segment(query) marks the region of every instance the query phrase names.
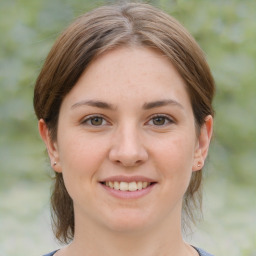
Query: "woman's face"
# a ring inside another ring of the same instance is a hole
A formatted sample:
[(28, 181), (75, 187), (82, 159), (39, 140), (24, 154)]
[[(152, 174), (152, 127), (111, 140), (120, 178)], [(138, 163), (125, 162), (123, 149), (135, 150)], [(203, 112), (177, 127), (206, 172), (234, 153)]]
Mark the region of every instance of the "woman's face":
[(113, 231), (135, 230), (173, 223), (179, 225), (182, 203), (182, 198), (189, 184), (192, 172), (202, 168), (197, 166), (199, 162), (202, 164), (206, 155), (210, 138), (211, 122), (202, 128), (199, 137), (196, 136), (195, 123), (191, 105), (184, 82), (169, 61), (157, 52), (146, 48), (127, 48), (115, 49), (104, 54), (97, 59), (88, 67), (72, 90), (64, 99), (60, 109), (57, 136), (57, 141), (47, 146), (51, 159), (56, 162), (55, 171), (63, 173), (65, 185), (74, 203), (76, 227), (80, 227), (82, 223), (109, 229)]

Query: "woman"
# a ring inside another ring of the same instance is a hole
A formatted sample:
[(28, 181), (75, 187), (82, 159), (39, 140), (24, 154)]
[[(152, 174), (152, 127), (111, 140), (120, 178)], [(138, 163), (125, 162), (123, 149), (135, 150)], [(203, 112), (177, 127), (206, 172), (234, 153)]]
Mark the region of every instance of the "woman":
[(203, 168), (212, 135), (213, 119), (212, 99), (214, 92), (214, 82), (202, 52), (197, 44), (185, 29), (173, 18), (150, 5), (130, 3), (122, 5), (101, 7), (80, 17), (66, 29), (54, 45), (48, 56), (36, 83), (34, 98), (34, 108), (39, 121), (40, 134), (46, 145), (52, 167), (56, 176), (52, 199), (53, 218), (56, 238), (70, 245), (48, 255), (64, 256), (109, 255), (138, 255), (142, 256), (169, 255), (183, 256), (209, 254), (184, 242), (182, 236), (182, 228), (188, 219), (193, 220), (196, 209), (200, 208), (201, 199), (200, 188)]

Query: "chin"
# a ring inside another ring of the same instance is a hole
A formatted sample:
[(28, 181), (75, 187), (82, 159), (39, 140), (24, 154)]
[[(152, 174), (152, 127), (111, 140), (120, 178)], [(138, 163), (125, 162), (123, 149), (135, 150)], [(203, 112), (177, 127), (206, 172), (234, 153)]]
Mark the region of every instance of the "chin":
[(111, 219), (107, 224), (108, 228), (112, 229), (113, 231), (120, 232), (129, 232), (127, 233), (141, 231), (148, 228), (146, 227), (149, 226), (149, 223), (152, 223), (152, 219), (150, 222), (150, 219), (145, 216), (145, 211), (144, 213), (140, 212), (140, 214), (136, 211), (135, 213), (134, 210), (123, 210), (123, 211), (117, 214), (112, 214)]

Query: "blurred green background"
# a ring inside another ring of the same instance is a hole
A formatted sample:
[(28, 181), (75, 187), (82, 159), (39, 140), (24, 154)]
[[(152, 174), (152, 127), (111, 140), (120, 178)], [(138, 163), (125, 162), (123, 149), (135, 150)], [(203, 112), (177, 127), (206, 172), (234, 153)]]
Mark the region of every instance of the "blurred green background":
[[(195, 233), (188, 237), (188, 241), (205, 249), (216, 255), (249, 256), (256, 256), (256, 99), (256, 0), (183, 0), (179, 1), (169, 0), (147, 1), (159, 7), (178, 19), (194, 36), (204, 51), (210, 65), (217, 84), (217, 91), (214, 103), (216, 113), (214, 138), (205, 170), (204, 196), (204, 221), (195, 229)], [(51, 173), (45, 152), (44, 146), (39, 137), (37, 129), (37, 121), (33, 113), (32, 100), (34, 82), (49, 50), (59, 33), (77, 16), (103, 3), (109, 3), (114, 1), (66, 0), (0, 0), (0, 169), (0, 256), (29, 255), (40, 255), (60, 246), (54, 242), (50, 227), (49, 211), (50, 179)]]

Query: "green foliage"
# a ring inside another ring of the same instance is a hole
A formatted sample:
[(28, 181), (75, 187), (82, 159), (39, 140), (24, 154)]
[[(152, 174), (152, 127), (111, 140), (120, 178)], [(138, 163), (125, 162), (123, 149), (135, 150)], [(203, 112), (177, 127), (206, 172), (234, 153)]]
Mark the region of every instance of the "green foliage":
[[(214, 139), (211, 149), (206, 180), (209, 196), (213, 203), (208, 205), (211, 211), (209, 223), (204, 228), (215, 235), (228, 233), (228, 230), (216, 231), (216, 226), (210, 224), (211, 220), (217, 225), (215, 217), (222, 218), (223, 224), (226, 228), (233, 232), (249, 227), (248, 232), (252, 235), (246, 236), (247, 242), (241, 243), (241, 249), (235, 250), (233, 255), (255, 255), (256, 240), (255, 233), (255, 208), (252, 203), (255, 197), (256, 163), (256, 120), (255, 116), (256, 106), (256, 91), (255, 87), (256, 79), (256, 49), (255, 45), (256, 33), (256, 1), (246, 0), (189, 0), (152, 0), (147, 1), (165, 10), (179, 20), (193, 35), (199, 43), (204, 51), (211, 67), (216, 83), (217, 89), (214, 104), (216, 110)], [(44, 187), (48, 181), (48, 169), (44, 156), (44, 148), (37, 131), (37, 121), (33, 112), (32, 100), (34, 83), (44, 59), (57, 36), (75, 17), (103, 3), (111, 3), (115, 1), (63, 0), (1, 0), (0, 5), (0, 121), (0, 195), (5, 197), (9, 190), (14, 195), (13, 187), (26, 182), (28, 188), (34, 188), (34, 183)], [(215, 250), (216, 254), (224, 255), (228, 253), (227, 248), (219, 246)], [(0, 203), (0, 211), (6, 214), (11, 212), (10, 208)], [(227, 238), (216, 238), (215, 241), (221, 245), (221, 241)], [(238, 236), (233, 238), (235, 243), (241, 238)], [(233, 216), (232, 222), (228, 221), (229, 216)]]

